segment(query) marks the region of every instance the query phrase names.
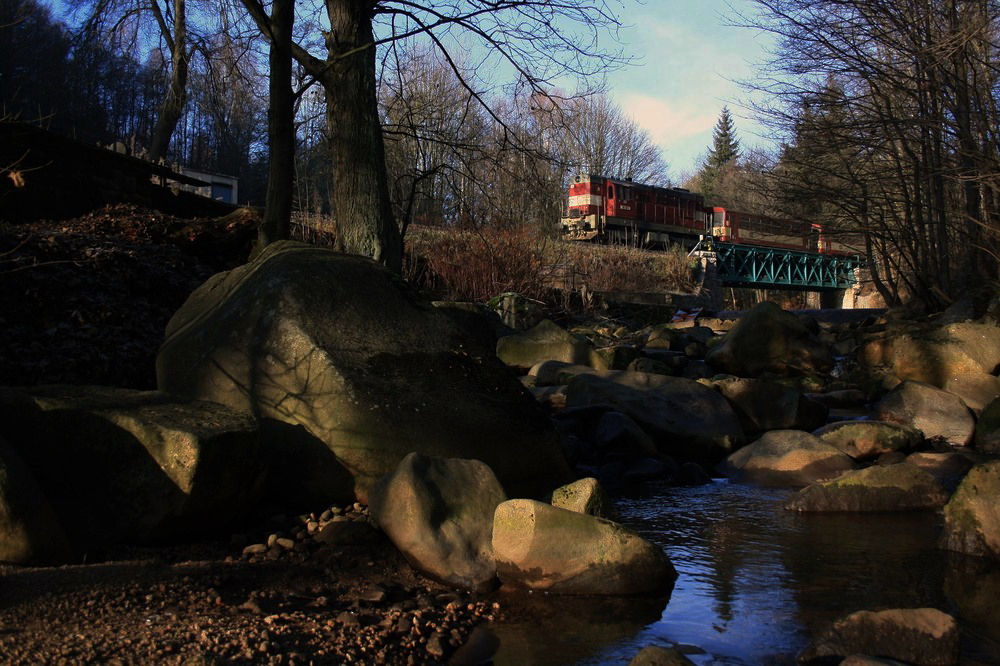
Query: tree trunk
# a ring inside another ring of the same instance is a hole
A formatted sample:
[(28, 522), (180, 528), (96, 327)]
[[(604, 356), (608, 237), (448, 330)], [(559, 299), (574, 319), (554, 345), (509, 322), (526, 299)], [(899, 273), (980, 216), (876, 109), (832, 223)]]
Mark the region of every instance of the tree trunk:
[(370, 0), (326, 0), (331, 31), (325, 36), (328, 56), (320, 81), (326, 93), (327, 121), (332, 173), (331, 192), (331, 209), (339, 250), (371, 257), (398, 273), (402, 267), (402, 237), (392, 215), (387, 181), (385, 152), (376, 94), (375, 52), (372, 25), (374, 3)]
[(264, 218), (259, 229), (257, 244), (253, 254), (257, 254), (269, 244), (289, 237), (290, 221), (293, 198), (295, 140), (294, 117), (294, 96), (291, 86), (292, 64), (292, 36), (294, 16), (294, 0), (273, 0), (270, 24), (271, 36), (269, 59), (269, 100), (268, 119), (269, 141), (269, 169)]
[(149, 153), (150, 161), (156, 162), (165, 156), (170, 140), (183, 112), (186, 101), (189, 58), (187, 47), (185, 4), (187, 0), (173, 0), (174, 14), (174, 33), (170, 44), (172, 69), (170, 83), (159, 113), (151, 142)]

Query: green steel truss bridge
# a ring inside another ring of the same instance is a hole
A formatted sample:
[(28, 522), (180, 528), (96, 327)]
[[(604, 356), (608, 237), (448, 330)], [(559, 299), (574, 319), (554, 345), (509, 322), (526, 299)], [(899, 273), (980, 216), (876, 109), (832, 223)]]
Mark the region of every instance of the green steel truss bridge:
[(864, 265), (860, 256), (828, 255), (775, 248), (715, 242), (708, 248), (695, 248), (703, 250), (699, 254), (710, 257), (714, 252), (716, 280), (724, 286), (781, 289), (793, 289), (807, 291), (829, 291), (848, 288), (857, 282), (855, 269)]

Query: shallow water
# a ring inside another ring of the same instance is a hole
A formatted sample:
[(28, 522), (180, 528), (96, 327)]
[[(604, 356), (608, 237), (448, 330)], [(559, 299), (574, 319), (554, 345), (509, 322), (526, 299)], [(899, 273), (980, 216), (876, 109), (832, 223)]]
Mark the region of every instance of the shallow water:
[(625, 664), (642, 646), (681, 644), (691, 660), (699, 664), (791, 664), (813, 634), (840, 616), (856, 610), (932, 606), (957, 616), (963, 628), (963, 664), (1000, 664), (1000, 566), (936, 549), (941, 517), (931, 512), (880, 514), (798, 514), (781, 508), (790, 491), (718, 482), (697, 488), (650, 487), (645, 495), (618, 501), (622, 521), (665, 549), (680, 574), (668, 600), (616, 600), (538, 595), (534, 609), (497, 626), (502, 645), (496, 664)]

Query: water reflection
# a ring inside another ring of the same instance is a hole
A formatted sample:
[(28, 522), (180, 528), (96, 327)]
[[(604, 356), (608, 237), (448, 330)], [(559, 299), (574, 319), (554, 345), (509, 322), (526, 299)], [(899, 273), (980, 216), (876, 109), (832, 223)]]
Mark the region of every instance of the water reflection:
[(504, 619), (492, 628), (501, 640), (501, 650), (493, 662), (499, 666), (553, 665), (585, 663), (608, 645), (623, 645), (661, 617), (669, 599), (582, 597), (513, 592), (496, 595), (504, 610)]
[(792, 492), (719, 482), (698, 488), (651, 487), (646, 494), (618, 502), (623, 521), (666, 550), (679, 574), (669, 602), (655, 617), (639, 612), (619, 621), (621, 600), (591, 600), (586, 610), (574, 599), (557, 606), (545, 605), (554, 597), (542, 598), (537, 622), (529, 619), (498, 628), (504, 642), (498, 664), (625, 664), (644, 645), (677, 643), (702, 648), (705, 653), (688, 655), (698, 664), (790, 664), (813, 635), (837, 617), (861, 609), (874, 610), (896, 607), (937, 607), (958, 617), (963, 631), (963, 657), (967, 663), (1000, 663), (1000, 565), (939, 551), (936, 546), (941, 518), (933, 512), (878, 514), (801, 514), (781, 508)]

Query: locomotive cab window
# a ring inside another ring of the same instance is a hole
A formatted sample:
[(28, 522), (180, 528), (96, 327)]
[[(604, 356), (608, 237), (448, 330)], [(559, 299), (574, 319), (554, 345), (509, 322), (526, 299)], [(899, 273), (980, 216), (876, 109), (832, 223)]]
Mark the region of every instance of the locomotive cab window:
[(615, 189), (614, 185), (609, 185), (608, 188), (608, 198), (610, 199), (614, 199), (615, 197)]

